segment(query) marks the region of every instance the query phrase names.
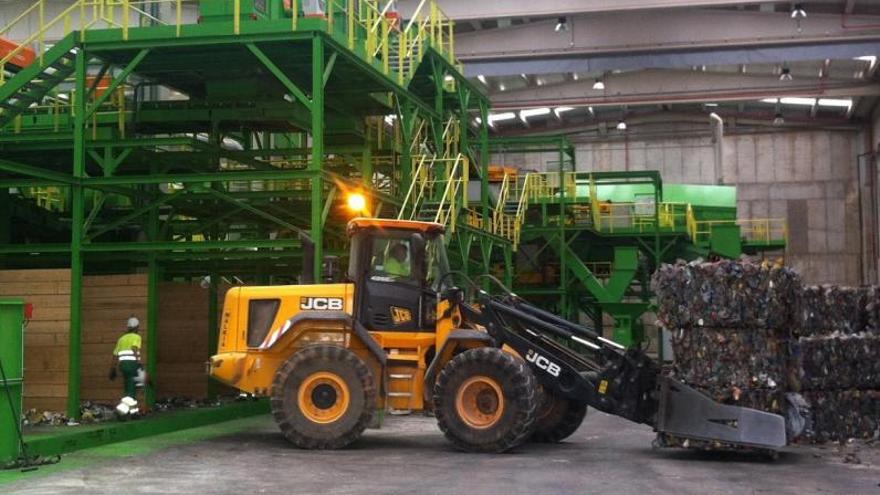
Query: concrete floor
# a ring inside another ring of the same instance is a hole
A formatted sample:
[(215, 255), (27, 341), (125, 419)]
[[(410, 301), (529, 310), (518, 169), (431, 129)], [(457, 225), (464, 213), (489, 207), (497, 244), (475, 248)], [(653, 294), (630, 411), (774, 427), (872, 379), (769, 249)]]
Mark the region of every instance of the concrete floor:
[[(853, 494), (880, 493), (880, 447), (862, 445), (815, 447), (800, 446), (787, 449), (776, 462), (747, 455), (674, 450), (651, 450), (651, 429), (591, 411), (583, 426), (569, 441), (559, 445), (527, 445), (504, 455), (465, 454), (452, 450), (430, 417), (391, 417), (382, 430), (370, 430), (354, 447), (340, 451), (314, 452), (293, 449), (280, 436), (270, 418), (265, 416), (229, 422), (215, 433), (176, 441), (174, 436), (116, 444), (114, 454), (96, 456), (86, 451), (67, 455), (60, 465), (17, 477), (0, 486), (0, 494), (130, 494), (139, 493), (238, 494), (393, 494), (438, 493), (546, 494), (575, 493), (628, 494), (674, 493), (679, 494), (788, 494)], [(144, 442), (160, 443), (152, 448), (144, 448)]]

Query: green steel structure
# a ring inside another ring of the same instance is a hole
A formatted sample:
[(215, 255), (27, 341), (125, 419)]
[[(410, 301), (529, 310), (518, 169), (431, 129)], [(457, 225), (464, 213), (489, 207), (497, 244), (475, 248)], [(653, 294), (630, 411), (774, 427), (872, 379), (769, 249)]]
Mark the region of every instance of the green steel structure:
[[(42, 0), (12, 24), (30, 22), (41, 27), (20, 45), (41, 47), (33, 64), (18, 67), (12, 52), (0, 60), (0, 212), (0, 257), (3, 267), (69, 266), (72, 272), (70, 320), (68, 414), (78, 416), (80, 399), (82, 277), (84, 273), (148, 271), (147, 370), (155, 377), (158, 281), (171, 277), (209, 277), (213, 291), (221, 277), (259, 283), (292, 282), (302, 270), (302, 235), (307, 234), (315, 242), (315, 272), (334, 277), (335, 257), (345, 256), (345, 224), (355, 214), (443, 221), (453, 233), (450, 246), (465, 271), (486, 271), (493, 260), (511, 259), (511, 240), (491, 231), (486, 169), (489, 155), (487, 126), (475, 124), (478, 114), (487, 123), (488, 100), (462, 76), (454, 56), (453, 25), (433, 2), (423, 2), (413, 17), (402, 21), (391, 9), (392, 2), (337, 0), (326, 2), (324, 11), (315, 11), (308, 2), (273, 0), (171, 1), (77, 0), (56, 19), (46, 19)], [(346, 209), (346, 197), (356, 193), (368, 196), (366, 212)], [(482, 182), (481, 193), (473, 202), (466, 196), (469, 181)], [(63, 29), (68, 34), (51, 44), (45, 41), (48, 31)], [(187, 3), (198, 8), (198, 22), (185, 22)]]
[[(576, 170), (573, 147), (564, 136), (543, 137), (494, 138), (490, 143), (491, 152), (498, 155), (525, 153), (539, 170), (555, 170), (550, 172), (516, 171), (514, 176), (505, 175), (500, 189), (513, 191), (499, 195), (508, 198), (507, 210), (514, 218), (517, 261), (516, 292), (572, 320), (577, 320), (581, 313), (592, 319), (598, 329), (603, 327), (603, 314), (613, 319), (613, 339), (630, 346), (646, 338), (640, 317), (650, 306), (652, 296), (649, 285), (650, 276), (661, 263), (684, 259), (720, 257), (736, 258), (744, 253), (753, 254), (778, 251), (784, 248), (787, 236), (785, 219), (737, 219), (736, 188), (728, 186), (664, 184), (658, 172), (582, 172)], [(534, 162), (548, 156), (554, 157), (544, 163)]]
[(17, 459), (20, 454), (20, 438), (19, 421), (22, 411), (24, 306), (24, 302), (19, 299), (0, 298), (0, 349), (0, 404), (0, 468), (6, 462)]
[[(18, 66), (15, 50), (0, 58), (0, 268), (71, 267), (68, 415), (79, 415), (82, 326), (82, 282), (84, 273), (148, 272), (147, 371), (155, 377), (159, 281), (176, 278), (205, 279), (213, 296), (222, 277), (254, 283), (293, 283), (305, 263), (302, 246), (306, 235), (315, 242), (314, 271), (329, 280), (338, 277), (346, 257), (345, 224), (355, 215), (436, 221), (447, 225), (451, 259), (465, 275), (498, 272), (508, 285), (573, 319), (582, 311), (599, 320), (604, 313), (615, 318), (615, 337), (626, 344), (640, 340), (638, 318), (650, 303), (646, 277), (663, 260), (714, 253), (726, 256), (783, 246), (784, 234), (767, 223), (764, 231), (736, 221), (735, 201), (713, 206), (704, 200), (731, 190), (663, 185), (657, 173), (588, 173), (575, 169), (573, 148), (564, 137), (489, 140), (489, 101), (462, 75), (456, 57), (452, 23), (432, 1), (424, 0), (410, 19), (400, 19), (392, 3), (375, 0), (329, 0), (324, 3), (280, 0), (76, 0), (55, 19), (45, 16), (46, 0), (39, 0), (10, 25), (40, 26), (20, 47), (35, 47), (35, 62)], [(501, 152), (558, 153), (550, 172), (508, 174), (490, 181), (490, 157)], [(212, 296), (210, 341), (216, 345), (218, 307)], [(351, 211), (346, 200), (359, 193), (368, 199), (362, 211)], [(198, 8), (198, 20), (188, 21), (188, 8)], [(47, 42), (49, 32), (64, 32), (62, 39)]]

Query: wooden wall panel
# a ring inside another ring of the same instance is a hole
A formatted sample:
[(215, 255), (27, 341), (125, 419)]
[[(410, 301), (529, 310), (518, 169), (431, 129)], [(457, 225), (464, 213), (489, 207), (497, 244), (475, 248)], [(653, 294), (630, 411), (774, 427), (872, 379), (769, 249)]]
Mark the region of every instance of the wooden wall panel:
[(208, 351), (209, 291), (196, 284), (172, 282), (160, 283), (159, 296), (158, 354), (157, 373), (157, 398), (179, 397), (204, 398), (207, 394), (207, 380), (205, 364), (209, 356)]
[(68, 359), (70, 271), (66, 269), (42, 269), (38, 270), (10, 270), (0, 271), (0, 297), (19, 297), (34, 305), (34, 314), (25, 331), (24, 408), (43, 410), (64, 410), (66, 406), (68, 379)]
[(141, 322), (140, 333), (143, 339), (142, 357), (146, 360), (147, 298), (147, 274), (136, 274), (132, 275), (113, 275), (85, 276), (83, 282), (82, 378), (81, 397), (83, 401), (92, 401), (111, 404), (117, 402), (122, 395), (123, 385), (121, 378), (110, 382), (108, 375), (110, 367), (113, 363), (112, 352), (119, 337), (125, 333), (127, 320), (131, 316), (136, 316)]
[[(62, 411), (66, 408), (68, 377), (68, 360), (70, 273), (68, 269), (54, 270), (14, 270), (0, 271), (0, 296), (21, 297), (35, 306), (34, 318), (28, 325), (25, 336), (25, 407), (41, 410)], [(147, 274), (86, 276), (83, 280), (82, 379), (81, 400), (113, 404), (122, 394), (121, 380), (109, 381), (108, 374), (116, 341), (126, 331), (126, 320), (133, 315), (141, 320), (141, 333), (146, 349), (147, 301)], [(209, 291), (194, 283), (162, 282), (159, 291), (159, 314), (156, 385), (158, 398), (177, 397), (205, 398), (208, 390), (205, 363), (209, 356), (208, 333)], [(220, 292), (218, 310), (222, 309), (225, 286)]]

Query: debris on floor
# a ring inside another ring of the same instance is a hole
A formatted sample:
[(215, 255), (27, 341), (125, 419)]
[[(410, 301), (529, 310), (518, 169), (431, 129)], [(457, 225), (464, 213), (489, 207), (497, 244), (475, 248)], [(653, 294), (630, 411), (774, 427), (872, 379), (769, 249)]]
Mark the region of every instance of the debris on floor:
[(69, 420), (66, 414), (60, 412), (46, 411), (40, 411), (32, 408), (24, 412), (23, 425), (47, 425), (58, 426), (67, 424)]
[[(41, 411), (32, 408), (23, 412), (22, 424), (26, 426), (76, 426), (80, 424), (93, 424), (117, 420), (114, 405), (85, 401), (80, 406), (81, 416), (79, 421), (75, 421), (62, 412), (52, 411)], [(179, 397), (163, 398), (156, 401), (152, 411), (157, 412), (163, 412), (206, 407), (215, 407), (241, 400), (238, 396), (223, 396), (214, 399)]]

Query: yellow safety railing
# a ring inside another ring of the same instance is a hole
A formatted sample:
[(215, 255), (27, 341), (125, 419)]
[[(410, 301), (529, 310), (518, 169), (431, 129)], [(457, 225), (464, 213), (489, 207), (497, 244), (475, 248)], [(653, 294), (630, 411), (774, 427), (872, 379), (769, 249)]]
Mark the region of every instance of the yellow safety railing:
[(511, 179), (509, 174), (505, 173), (502, 180), (501, 186), (499, 190), (497, 200), (493, 210), (493, 216), (492, 220), (494, 233), (505, 236), (501, 231), (503, 230), (502, 221), (502, 217), (505, 215), (504, 210), (509, 196)]
[[(395, 77), (401, 85), (410, 79), (429, 45), (454, 65), (460, 66), (455, 56), (454, 23), (433, 0), (422, 0), (408, 21), (404, 23), (392, 10), (397, 2), (377, 0), (328, 0), (324, 14), (328, 32), (335, 33), (337, 17), (343, 16), (349, 49), (354, 50), (363, 43), (363, 54), (368, 62), (380, 64), (384, 73)], [(19, 46), (0, 59), (0, 69), (27, 49), (33, 48), (40, 58), (45, 53), (49, 34), (57, 34), (59, 25), (64, 36), (75, 29), (84, 32), (96, 26), (122, 28), (123, 39), (127, 40), (131, 25), (139, 26), (145, 19), (152, 23), (176, 26), (176, 36), (181, 36), (184, 24), (184, 4), (199, 4), (198, 0), (75, 0), (52, 20), (46, 17), (47, 8), (53, 0), (36, 0), (33, 4), (0, 29), (0, 36), (4, 36), (18, 26), (32, 34), (18, 42)], [(144, 9), (151, 4), (169, 4), (174, 19), (171, 23), (152, 16)], [(242, 29), (242, 0), (231, 0), (233, 5), (232, 34), (240, 34)], [(291, 0), (289, 9), (284, 9), (291, 18), (291, 30), (298, 30), (302, 0)], [(4, 81), (4, 71), (0, 70), (0, 84)]]
[(461, 195), (466, 195), (466, 186), (462, 188), (465, 181), (461, 178), (468, 169), (468, 160), (464, 155), (458, 154), (455, 159), (447, 179), (445, 180), (446, 184), (434, 220), (437, 223), (447, 226), (447, 230), (451, 233), (455, 231), (458, 214), (463, 202)]
[(7, 36), (17, 27), (30, 33), (25, 39), (15, 41), (19, 45), (0, 59), (0, 85), (5, 81), (6, 65), (29, 49), (33, 49), (41, 64), (48, 44), (56, 38), (65, 37), (75, 29), (83, 33), (96, 27), (105, 28), (122, 28), (123, 39), (128, 40), (129, 29), (134, 18), (140, 22), (146, 19), (159, 24), (168, 24), (151, 15), (142, 8), (147, 4), (156, 3), (177, 3), (178, 26), (182, 23), (182, 2), (195, 2), (195, 0), (76, 0), (50, 20), (46, 15), (49, 6), (57, 3), (50, 0), (36, 0), (32, 5), (0, 29), (0, 37)]
[(740, 235), (743, 241), (760, 244), (768, 244), (781, 241), (788, 242), (787, 219), (781, 218), (747, 219), (727, 220), (695, 220), (691, 213), (688, 231), (694, 243), (706, 243), (711, 239), (712, 229), (717, 226), (736, 225), (740, 226)]
[(418, 212), (418, 208), (424, 195), (429, 182), (428, 176), (430, 167), (433, 163), (435, 157), (426, 155), (422, 155), (418, 157), (418, 162), (410, 184), (399, 211), (397, 218), (409, 220), (414, 219)]
[(518, 198), (514, 224), (513, 249), (517, 250), (521, 237), (522, 226), (525, 222), (526, 213), (535, 190), (541, 184), (539, 175), (534, 173), (527, 173), (522, 181), (521, 186), (516, 193)]
[(686, 229), (687, 221), (687, 203), (669, 202), (660, 203), (658, 215), (659, 225), (661, 229), (675, 230)]

